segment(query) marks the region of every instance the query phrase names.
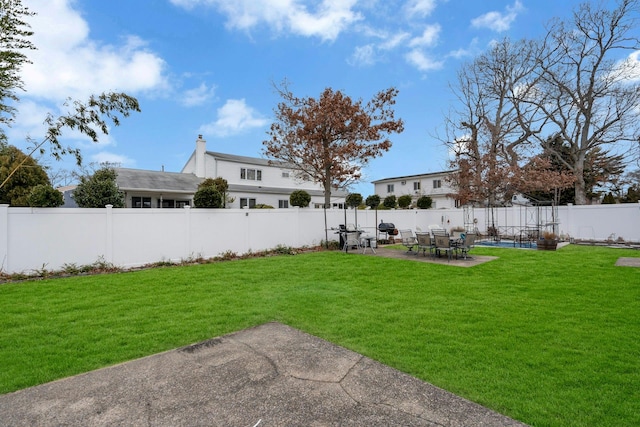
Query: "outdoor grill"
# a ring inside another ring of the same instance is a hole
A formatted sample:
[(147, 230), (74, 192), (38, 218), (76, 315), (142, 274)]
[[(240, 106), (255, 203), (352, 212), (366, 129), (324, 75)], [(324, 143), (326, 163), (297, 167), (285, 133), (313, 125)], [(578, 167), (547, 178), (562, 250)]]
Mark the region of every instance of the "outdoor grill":
[(378, 226), (378, 231), (381, 233), (386, 233), (391, 236), (397, 235), (398, 231), (393, 223), (389, 223), (381, 222)]

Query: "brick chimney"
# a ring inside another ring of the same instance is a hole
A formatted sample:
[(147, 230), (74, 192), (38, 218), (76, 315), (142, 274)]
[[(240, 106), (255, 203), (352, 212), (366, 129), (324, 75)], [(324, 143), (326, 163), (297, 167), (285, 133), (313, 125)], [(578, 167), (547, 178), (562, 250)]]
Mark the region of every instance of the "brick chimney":
[(198, 139), (196, 140), (195, 161), (195, 175), (198, 177), (204, 178), (206, 174), (205, 160), (206, 146), (206, 141), (202, 137), (202, 135), (198, 135)]

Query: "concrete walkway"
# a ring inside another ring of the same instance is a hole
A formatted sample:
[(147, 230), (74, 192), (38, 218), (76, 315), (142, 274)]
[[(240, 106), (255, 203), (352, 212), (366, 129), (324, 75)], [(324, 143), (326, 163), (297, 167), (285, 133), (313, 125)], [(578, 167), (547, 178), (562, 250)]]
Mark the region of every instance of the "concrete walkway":
[(179, 349), (0, 396), (0, 423), (4, 426), (236, 426), (240, 427), (299, 426), (518, 426), (525, 425), (353, 352), (279, 323), (269, 323)]

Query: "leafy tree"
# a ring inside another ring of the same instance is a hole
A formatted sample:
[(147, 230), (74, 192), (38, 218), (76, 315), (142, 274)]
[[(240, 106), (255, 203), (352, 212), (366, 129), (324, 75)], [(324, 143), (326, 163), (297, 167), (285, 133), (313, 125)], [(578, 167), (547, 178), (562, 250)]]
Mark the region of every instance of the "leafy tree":
[[(43, 168), (32, 158), (26, 155), (16, 147), (9, 145), (0, 145), (0, 181), (4, 181), (5, 185), (0, 188), (0, 203), (10, 204), (12, 206), (29, 206), (28, 197), (32, 189), (38, 185), (50, 185), (47, 175)], [(18, 170), (9, 178), (11, 171), (16, 169), (19, 164), (23, 166)]]
[(84, 176), (80, 178), (80, 182), (74, 191), (72, 196), (80, 208), (103, 208), (107, 205), (113, 205), (114, 208), (123, 208), (125, 205), (124, 194), (118, 188), (116, 181), (117, 174), (115, 170), (108, 168), (102, 168), (97, 171), (90, 177)]
[(369, 196), (365, 199), (365, 204), (371, 208), (372, 209), (377, 209), (380, 204), (381, 200), (379, 195), (374, 194)]
[(385, 198), (383, 202), (383, 206), (387, 208), (391, 209), (395, 208), (397, 204), (396, 197), (395, 195), (390, 195), (386, 197)]
[(228, 184), (227, 180), (221, 177), (216, 178), (208, 178), (206, 179), (198, 185), (198, 189), (201, 189), (205, 187), (211, 187), (215, 189), (215, 190), (219, 192), (222, 198), (222, 206), (208, 206), (211, 207), (225, 207), (228, 196)]
[(627, 184), (626, 194), (621, 198), (621, 203), (636, 203), (640, 201), (640, 169), (634, 171), (628, 172), (624, 177)]
[(36, 48), (28, 39), (33, 33), (25, 20), (35, 14), (23, 6), (20, 0), (0, 0), (0, 131), (0, 142), (6, 141), (4, 126), (8, 126), (14, 121), (16, 109), (13, 105), (20, 100), (15, 91), (23, 89), (23, 83), (20, 74), (23, 65), (30, 62), (25, 51)]
[[(64, 155), (74, 155), (79, 166), (82, 160), (80, 149), (63, 145), (59, 139), (64, 128), (74, 130), (90, 137), (92, 141), (97, 142), (99, 133), (108, 134), (109, 122), (118, 127), (121, 117), (128, 117), (131, 111), (140, 111), (138, 100), (124, 93), (109, 92), (96, 96), (92, 94), (86, 102), (68, 100), (64, 105), (68, 109), (67, 113), (57, 117), (48, 114), (44, 121), (47, 126), (46, 134), (40, 142), (28, 138), (33, 144), (33, 149), (26, 155), (30, 157), (37, 151), (44, 153), (44, 145), (48, 143), (50, 154), (58, 161)], [(24, 51), (36, 48), (28, 39), (33, 33), (24, 19), (36, 14), (21, 5), (21, 0), (0, 0), (0, 144), (7, 142), (4, 127), (10, 125), (15, 115), (16, 110), (13, 106), (18, 99), (15, 90), (23, 88), (20, 72), (22, 65), (30, 62)], [(26, 163), (22, 162), (16, 165), (0, 184), (0, 188), (4, 187), (13, 174)]]
[(64, 204), (64, 198), (62, 193), (51, 186), (46, 184), (39, 184), (31, 189), (31, 191), (27, 199), (29, 206), (34, 207), (57, 207)]
[(208, 178), (198, 185), (198, 189), (194, 195), (194, 206), (197, 208), (220, 208), (224, 207), (224, 188), (227, 181), (221, 178), (216, 179)]
[(429, 209), (433, 206), (432, 205), (433, 202), (431, 197), (424, 195), (420, 197), (419, 197), (416, 203), (417, 207), (421, 209)]
[(610, 192), (606, 194), (602, 201), (602, 204), (615, 204), (616, 202), (616, 201), (612, 193)]
[(362, 204), (363, 198), (361, 194), (357, 193), (351, 193), (346, 196), (346, 197), (345, 201), (348, 207), (356, 208)]
[(279, 103), (275, 111), (276, 121), (271, 125), (269, 133), (271, 139), (263, 141), (265, 155), (273, 160), (285, 162), (293, 168), (297, 177), (301, 179), (309, 179), (324, 186), (325, 206), (330, 206), (332, 189), (345, 188), (361, 178), (361, 169), (372, 159), (381, 155), (391, 147), (390, 134), (403, 132), (403, 122), (394, 118), (393, 107), (398, 90), (394, 88), (379, 92), (366, 105), (360, 100), (354, 101), (342, 92), (326, 88), (318, 99), (310, 97), (300, 98), (294, 95), (288, 88), (286, 82), (280, 87), (276, 87), (283, 101)]
[(309, 206), (311, 201), (311, 197), (309, 193), (304, 190), (296, 190), (291, 193), (290, 198), (290, 203), (292, 206), (305, 207)]
[(638, 203), (640, 200), (640, 185), (635, 184), (629, 187), (628, 186), (626, 194), (622, 199), (622, 203)]
[(412, 196), (410, 195), (403, 195), (399, 197), (398, 198), (398, 206), (403, 209), (407, 208), (411, 205), (412, 201)]

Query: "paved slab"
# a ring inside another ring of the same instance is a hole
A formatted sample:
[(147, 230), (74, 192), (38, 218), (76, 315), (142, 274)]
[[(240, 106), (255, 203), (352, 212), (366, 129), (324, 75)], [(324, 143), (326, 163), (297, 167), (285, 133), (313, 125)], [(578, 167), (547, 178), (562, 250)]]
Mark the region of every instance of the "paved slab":
[(524, 426), (518, 422), (353, 352), (279, 323), (270, 323), (183, 348), (0, 396), (0, 423), (4, 426), (250, 426)]
[(615, 266), (636, 267), (640, 267), (640, 257), (620, 257), (616, 262)]
[[(500, 258), (495, 256), (484, 256), (470, 255), (465, 259), (461, 257), (459, 258), (452, 258), (450, 261), (447, 256), (437, 257), (429, 256), (429, 254), (424, 255), (422, 252), (418, 253), (413, 251), (409, 252), (404, 249), (392, 249), (381, 247), (377, 247), (375, 255), (368, 247), (365, 253), (365, 255), (393, 258), (420, 262), (446, 265), (458, 267), (471, 267), (491, 261)], [(350, 251), (349, 254), (359, 254), (362, 252)]]

